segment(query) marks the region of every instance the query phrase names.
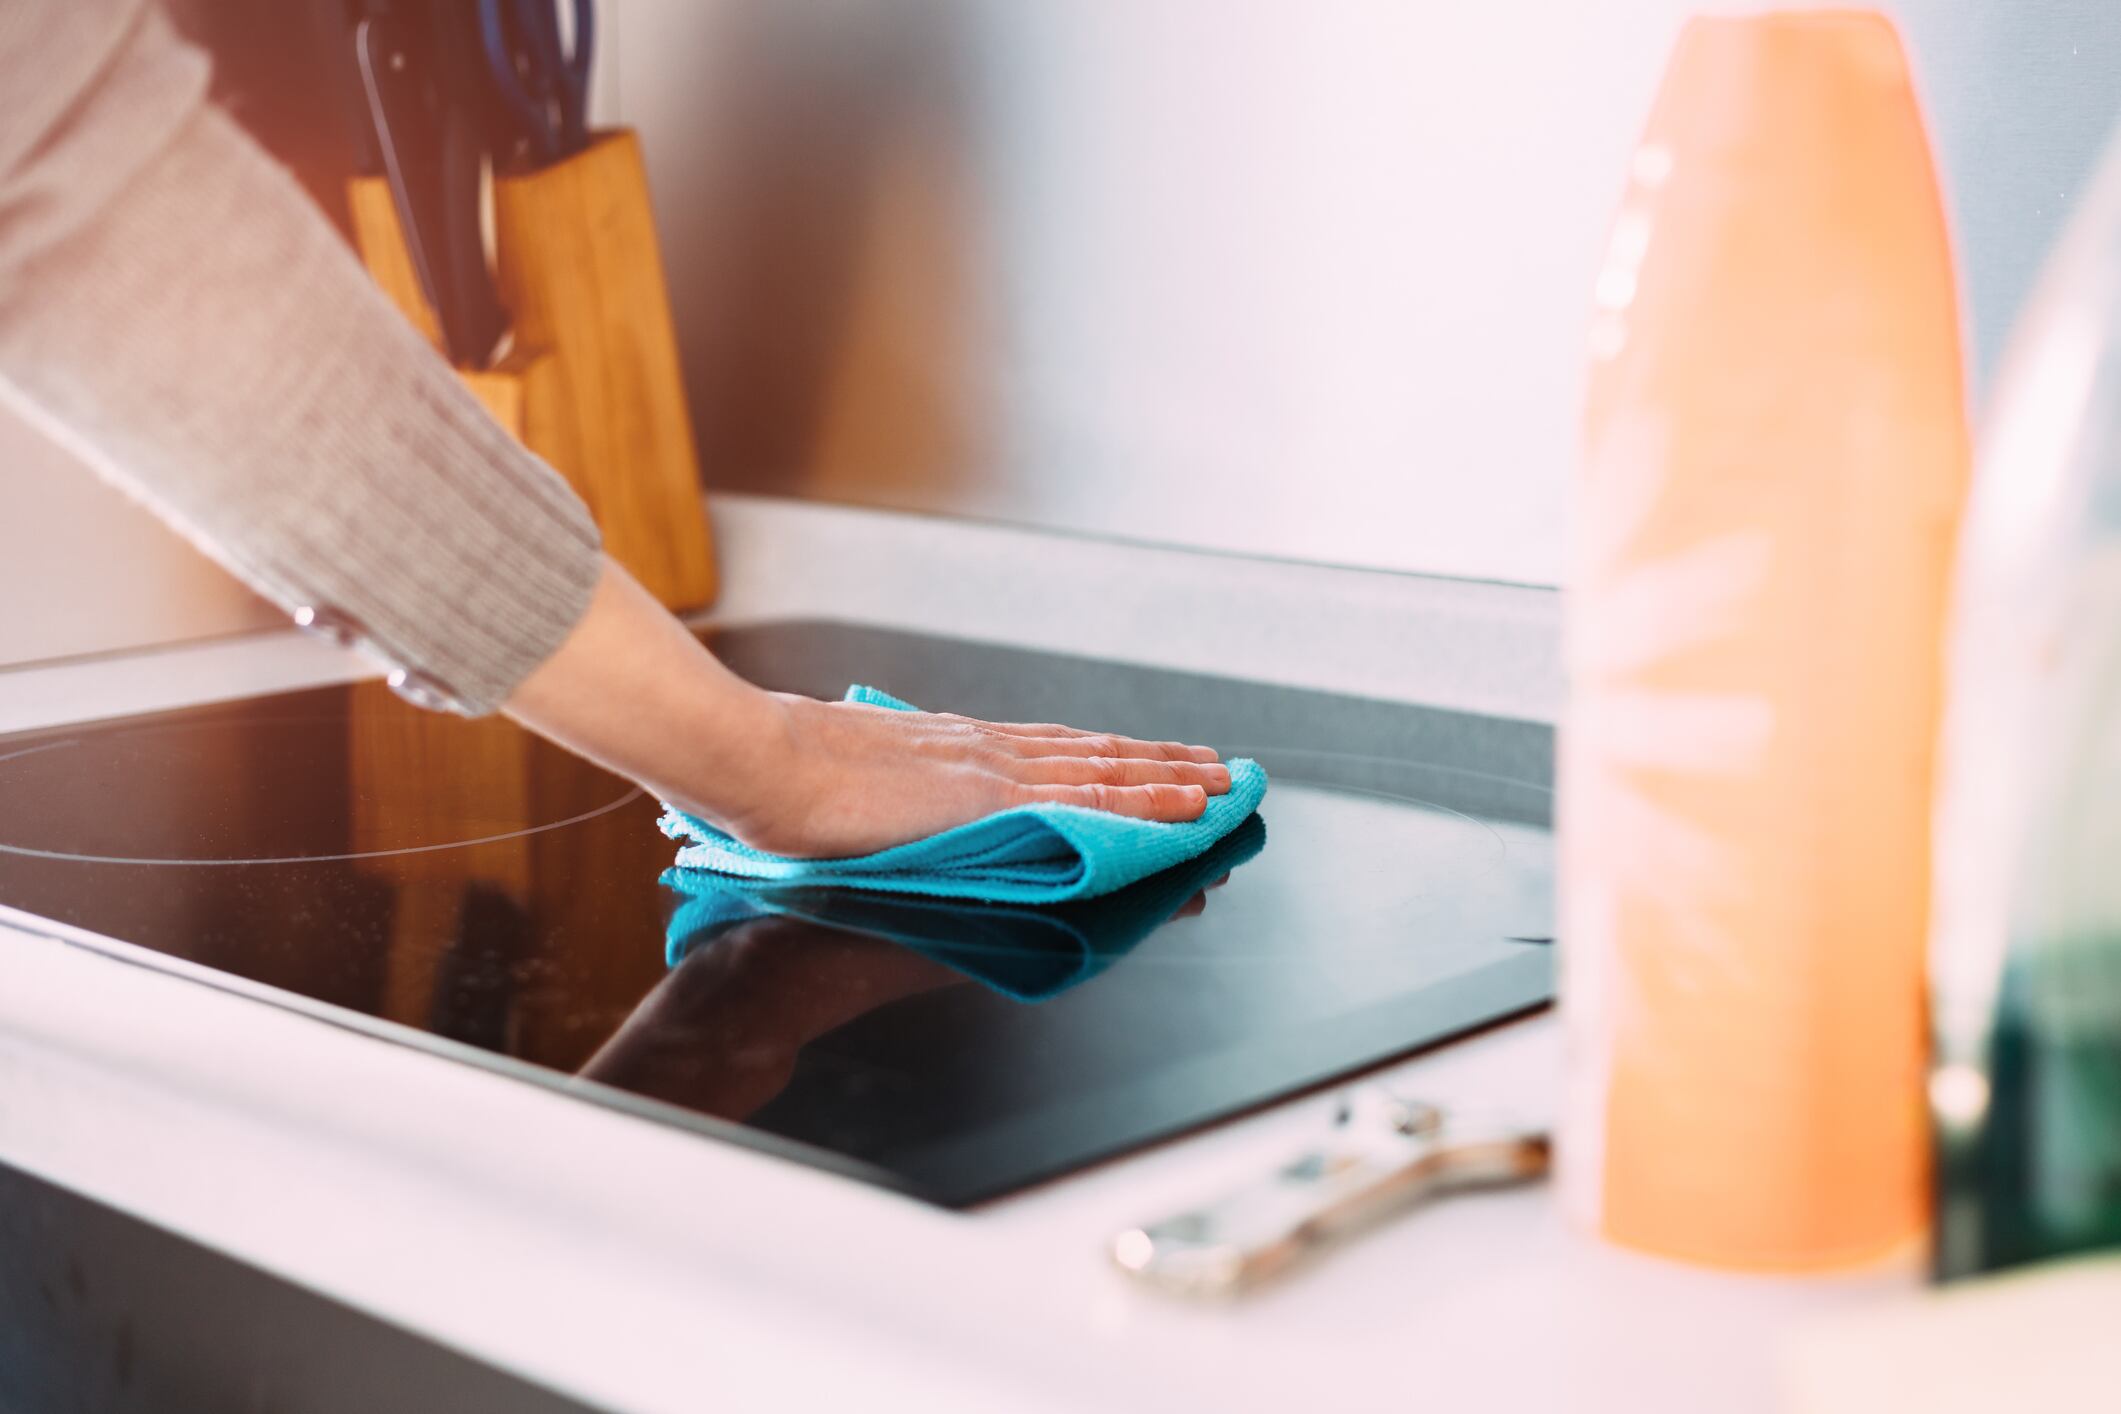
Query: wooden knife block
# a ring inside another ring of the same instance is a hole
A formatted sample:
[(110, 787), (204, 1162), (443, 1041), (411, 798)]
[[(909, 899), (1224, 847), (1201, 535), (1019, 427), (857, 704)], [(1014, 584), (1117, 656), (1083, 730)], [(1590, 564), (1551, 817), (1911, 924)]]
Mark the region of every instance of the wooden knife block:
[[(498, 291), (514, 322), (509, 352), (489, 367), (456, 370), (497, 421), (565, 477), (582, 496), (602, 529), (607, 550), (668, 607), (689, 610), (713, 600), (716, 571), (640, 146), (633, 133), (621, 130), (599, 134), (584, 151), (541, 170), (495, 178), (493, 204)], [(560, 782), (534, 772), (520, 730), (499, 718), (468, 721), (412, 709), (376, 683), (354, 684), (349, 705), (350, 849), (365, 850), (448, 837), (452, 820), (433, 817), (433, 799), (479, 800), (487, 815), (482, 833), (500, 836), (605, 803), (611, 783), (592, 767)], [(562, 830), (503, 838), (481, 846), (393, 856), (374, 872), (397, 888), (381, 1009), (391, 1018), (422, 1025), (436, 1008), (444, 955), (462, 933), (472, 891), (499, 893), (536, 918), (557, 921), (564, 931), (660, 936), (653, 890), (612, 901), (576, 887), (581, 843)], [(440, 324), (421, 289), (385, 179), (356, 177), (347, 191), (358, 249), (375, 279), (422, 335), (440, 349)], [(563, 986), (511, 1002), (510, 1027), (558, 1034), (585, 1059), (604, 1038), (572, 1034), (585, 1010)], [(612, 840), (644, 879), (668, 862), (669, 844), (644, 826), (637, 839)], [(648, 984), (621, 967), (601, 969), (594, 980), (638, 997)], [(587, 804), (539, 798), (554, 791), (588, 791)]]
[[(716, 571), (659, 244), (655, 234), (639, 140), (629, 129), (600, 132), (583, 151), (539, 170), (495, 176), (493, 202), (497, 288), (515, 331), (509, 353), (491, 367), (458, 369), (466, 384), (503, 426), (565, 477), (586, 502), (602, 530), (607, 550), (668, 607), (687, 610), (708, 604), (716, 593)], [(348, 194), (357, 245), (374, 278), (425, 337), (440, 346), (439, 324), (419, 284), (386, 182), (379, 176), (352, 180)]]

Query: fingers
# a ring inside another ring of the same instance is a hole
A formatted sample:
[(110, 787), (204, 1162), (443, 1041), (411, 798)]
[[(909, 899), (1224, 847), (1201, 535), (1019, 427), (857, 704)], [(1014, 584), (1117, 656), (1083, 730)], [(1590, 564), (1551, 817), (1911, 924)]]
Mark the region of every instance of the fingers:
[(1022, 786), (1019, 797), (1027, 802), (1075, 805), (1133, 818), (1177, 823), (1197, 819), (1205, 811), (1208, 795), (1202, 787), (1191, 785), (1160, 784), (1125, 786), (1103, 784)]
[(1213, 748), (1172, 741), (1152, 741), (1079, 729), (1055, 723), (998, 723), (974, 722), (978, 727), (1011, 739), (1026, 754), (1057, 754), (1118, 757), (1211, 763), (1221, 759)]
[(1062, 756), (1184, 762), (1207, 764), (1217, 762), (1220, 756), (1213, 749), (1174, 742), (1154, 742), (1107, 734), (1082, 732), (1064, 736), (1005, 736), (1004, 740), (1020, 755), (1036, 757)]
[(1163, 784), (1200, 786), (1212, 794), (1226, 794), (1231, 784), (1227, 766), (1186, 761), (1065, 756), (1046, 756), (1027, 759), (1012, 768), (1026, 780), (1041, 784), (1137, 786)]
[(1056, 737), (1060, 738), (1086, 736), (1093, 733), (1054, 723), (997, 723), (984, 723), (995, 731), (1015, 736), (1030, 737)]

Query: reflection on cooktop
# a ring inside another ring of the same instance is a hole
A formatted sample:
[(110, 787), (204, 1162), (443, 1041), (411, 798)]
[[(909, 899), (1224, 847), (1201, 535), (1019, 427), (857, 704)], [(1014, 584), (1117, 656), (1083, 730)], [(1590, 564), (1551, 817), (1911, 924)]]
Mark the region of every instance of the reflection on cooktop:
[[(604, 799), (565, 817), (546, 818), (520, 797), (491, 789), (498, 777), (489, 762), (453, 762), (443, 771), (420, 759), (428, 732), (418, 722), (401, 722), (393, 733), (389, 714), (364, 712), (354, 717), (365, 728), (360, 741), (345, 740), (348, 715), (162, 721), (152, 725), (104, 728), (0, 750), (0, 791), (10, 799), (48, 802), (42, 810), (12, 812), (0, 828), (0, 853), (73, 861), (156, 866), (328, 862), (504, 843), (522, 836), (577, 824), (629, 804), (643, 792), (613, 777)], [(352, 770), (369, 792), (345, 817), (315, 809), (315, 798), (304, 789), (288, 790), (286, 777), (305, 785)], [(466, 741), (547, 760), (531, 769), (553, 770), (566, 753), (532, 736), (502, 739), (489, 732)], [(214, 764), (241, 758), (272, 760), (273, 771), (221, 774)], [(194, 807), (175, 813), (139, 808), (142, 801), (184, 796)], [(108, 796), (86, 794), (80, 787), (100, 781), (111, 789)]]
[(652, 799), (502, 721), (421, 714), (369, 683), (0, 740), (0, 903), (328, 1005), (340, 1019), (515, 1075), (956, 1205), (977, 1201), (1371, 1064), (1547, 1000), (1552, 936), (1547, 791), (1493, 772), (1474, 750), (1451, 762), (1378, 759), (1217, 742), (1261, 759), (1275, 781), (1261, 814), (1203, 858), (1101, 900), (1040, 910), (827, 890), (774, 890), (674, 869)]

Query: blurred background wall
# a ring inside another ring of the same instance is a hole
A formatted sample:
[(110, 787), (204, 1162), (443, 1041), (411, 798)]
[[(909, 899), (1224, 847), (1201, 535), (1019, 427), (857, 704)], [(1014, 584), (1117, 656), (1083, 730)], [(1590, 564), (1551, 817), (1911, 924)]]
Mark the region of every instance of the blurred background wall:
[[(605, 0), (596, 108), (644, 131), (709, 487), (823, 498), (1251, 554), (1536, 583), (1560, 583), (1585, 307), (1622, 171), (1687, 3), (1671, 0)], [(2121, 109), (2121, 4), (2113, 0), (1895, 0), (1933, 123), (1961, 258), (1974, 376), (1986, 380), (2016, 308)], [(251, 627), (273, 620), (217, 572), (0, 411), (0, 664)], [(223, 95), (301, 169), (333, 146), (303, 127), (340, 122), (334, 85), (291, 78), (310, 59), (283, 0), (187, 0), (188, 21), (224, 54)]]
[[(1623, 171), (1688, 0), (899, 0), (895, 3), (618, 0), (618, 107), (646, 130), (711, 484), (981, 517), (1257, 554), (1538, 583), (1559, 583), (1587, 298)], [(2112, 0), (1897, 0), (1945, 171), (1963, 266), (1974, 368), (1985, 376), (2026, 287), (2121, 108), (2121, 5)]]

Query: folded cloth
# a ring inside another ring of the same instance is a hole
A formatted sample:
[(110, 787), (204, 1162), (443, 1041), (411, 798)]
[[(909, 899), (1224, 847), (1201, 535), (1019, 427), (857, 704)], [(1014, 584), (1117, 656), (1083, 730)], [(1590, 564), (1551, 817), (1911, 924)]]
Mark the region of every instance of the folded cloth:
[[(819, 860), (794, 859), (753, 849), (700, 820), (668, 806), (658, 824), (665, 834), (681, 842), (676, 865), (761, 880), (1036, 905), (1103, 895), (1199, 855), (1253, 814), (1266, 792), (1266, 773), (1255, 761), (1227, 761), (1232, 783), (1226, 794), (1209, 797), (1204, 816), (1189, 822), (1148, 822), (1072, 805), (1038, 804), (1015, 807), (917, 841), (859, 857)], [(844, 700), (906, 711), (917, 709), (877, 690), (857, 685), (849, 689)]]
[(1198, 893), (1258, 854), (1267, 840), (1264, 822), (1255, 814), (1199, 856), (1102, 897), (1040, 907), (913, 897), (856, 890), (782, 885), (688, 869), (667, 869), (660, 882), (684, 896), (666, 928), (666, 963), (671, 968), (736, 927), (763, 917), (793, 918), (825, 928), (880, 937), (934, 959), (1004, 995), (1025, 1002), (1043, 1001), (1093, 978), (1156, 930)]

